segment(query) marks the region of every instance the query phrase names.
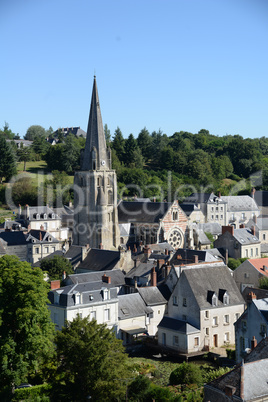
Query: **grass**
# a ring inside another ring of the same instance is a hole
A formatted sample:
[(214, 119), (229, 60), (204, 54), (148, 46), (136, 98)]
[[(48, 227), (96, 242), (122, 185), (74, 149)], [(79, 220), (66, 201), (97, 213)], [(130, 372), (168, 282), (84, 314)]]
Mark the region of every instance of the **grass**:
[[(24, 162), (19, 162), (17, 166), (18, 174), (24, 173), (25, 174), (29, 177), (30, 177), (34, 185), (40, 185), (44, 180), (49, 179), (50, 179), (51, 172), (49, 171), (47, 167), (47, 163), (44, 161), (31, 161), (26, 163), (26, 171), (24, 172), (23, 170), (24, 166)], [(74, 176), (69, 175), (71, 176), (68, 176), (68, 182), (69, 184), (73, 184), (73, 182)]]

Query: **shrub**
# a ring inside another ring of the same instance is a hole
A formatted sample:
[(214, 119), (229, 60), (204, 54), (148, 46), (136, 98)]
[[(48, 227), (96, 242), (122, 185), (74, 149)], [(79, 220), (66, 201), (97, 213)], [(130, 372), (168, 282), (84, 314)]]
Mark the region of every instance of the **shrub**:
[(196, 365), (192, 363), (188, 363), (184, 362), (184, 363), (180, 364), (178, 368), (177, 368), (172, 372), (170, 376), (170, 380), (169, 380), (171, 385), (188, 384), (198, 384), (202, 383), (202, 376), (200, 368)]
[(51, 387), (49, 384), (40, 384), (42, 385), (38, 385), (27, 388), (21, 388), (15, 389), (12, 401), (19, 401), (23, 400), (39, 402), (49, 402), (50, 398), (49, 398)]
[(226, 349), (227, 357), (227, 358), (231, 360), (235, 360), (236, 358), (236, 351), (232, 349)]

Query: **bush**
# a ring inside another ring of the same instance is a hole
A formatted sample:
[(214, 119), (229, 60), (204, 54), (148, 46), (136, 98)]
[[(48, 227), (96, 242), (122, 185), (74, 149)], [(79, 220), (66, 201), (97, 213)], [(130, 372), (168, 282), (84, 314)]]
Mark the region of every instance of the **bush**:
[(184, 362), (184, 363), (180, 364), (178, 368), (177, 368), (172, 372), (170, 376), (170, 380), (169, 380), (171, 385), (188, 384), (198, 384), (202, 383), (202, 374), (200, 368), (196, 365), (192, 363), (188, 363)]
[(232, 349), (226, 349), (227, 357), (228, 359), (232, 360), (236, 360), (236, 351)]
[(128, 398), (131, 400), (140, 401), (144, 400), (145, 394), (149, 391), (151, 384), (151, 382), (148, 377), (147, 377), (143, 375), (138, 375), (131, 383), (128, 388)]
[(42, 385), (38, 385), (27, 388), (21, 388), (15, 389), (14, 394), (12, 398), (12, 401), (19, 401), (23, 400), (39, 402), (49, 402), (50, 400), (49, 396), (50, 394), (51, 386), (48, 384), (40, 384)]

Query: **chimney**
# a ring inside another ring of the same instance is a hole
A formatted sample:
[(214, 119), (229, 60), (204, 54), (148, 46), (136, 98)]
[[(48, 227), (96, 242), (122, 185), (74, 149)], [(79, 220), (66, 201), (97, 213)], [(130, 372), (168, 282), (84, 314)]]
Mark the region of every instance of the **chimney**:
[(253, 220), (256, 225), (257, 223), (257, 217), (254, 213)]
[(249, 303), (253, 301), (251, 300), (256, 300), (256, 294), (251, 291), (248, 295), (247, 298), (247, 300)]
[(226, 249), (225, 254), (225, 264), (228, 265), (228, 249)]
[(63, 271), (62, 278), (62, 280), (65, 280), (66, 278), (66, 273), (67, 272)]
[(230, 385), (226, 385), (225, 388), (225, 395), (230, 398), (232, 399), (232, 397), (234, 394), (236, 390), (236, 388)]
[(255, 188), (252, 188), (251, 196), (254, 200), (255, 197), (256, 188), (255, 190)]
[(137, 291), (138, 287), (137, 280), (135, 277), (134, 286), (135, 291)]
[(155, 268), (154, 266), (151, 270), (151, 286), (156, 287), (157, 285), (157, 274), (155, 270)]
[(29, 205), (27, 204), (25, 205), (26, 209), (26, 219), (29, 219), (30, 212), (29, 209)]
[(43, 231), (44, 230), (44, 226), (42, 225), (40, 225), (40, 230)]
[(240, 224), (239, 228), (240, 227), (241, 228), (245, 228), (245, 224)]
[(42, 241), (43, 239), (42, 238), (42, 234), (40, 230), (39, 235), (39, 240)]
[(60, 288), (60, 280), (55, 280), (51, 281), (51, 290), (57, 289)]
[(165, 249), (165, 255), (169, 255), (169, 253), (168, 249)]
[(148, 259), (151, 253), (151, 249), (146, 245), (147, 246), (144, 246), (143, 250), (144, 254), (147, 258)]
[(167, 278), (170, 272), (171, 268), (171, 266), (169, 265), (166, 266), (166, 270), (165, 277)]
[(103, 249), (103, 244), (101, 242), (99, 245), (99, 249)]
[(222, 236), (225, 232), (229, 232), (233, 237), (234, 233), (234, 226), (222, 226)]
[(257, 345), (257, 339), (255, 337), (254, 335), (251, 341), (251, 350), (253, 350)]
[(257, 235), (256, 234), (256, 227), (254, 226), (252, 226), (251, 231), (253, 236)]
[(198, 262), (198, 255), (194, 255), (194, 263), (197, 264)]
[(20, 203), (19, 206), (18, 213), (20, 219), (21, 217), (22, 211)]
[(135, 254), (137, 253), (137, 249), (136, 244), (134, 244), (133, 251), (134, 255)]
[(218, 193), (218, 198), (221, 198), (221, 192)]
[(102, 277), (102, 281), (106, 283), (111, 284), (111, 277), (110, 276), (106, 276), (106, 275), (105, 273)]
[(242, 359), (241, 368), (241, 372), (240, 376), (241, 374), (240, 385), (240, 397), (243, 401), (244, 399), (244, 359)]

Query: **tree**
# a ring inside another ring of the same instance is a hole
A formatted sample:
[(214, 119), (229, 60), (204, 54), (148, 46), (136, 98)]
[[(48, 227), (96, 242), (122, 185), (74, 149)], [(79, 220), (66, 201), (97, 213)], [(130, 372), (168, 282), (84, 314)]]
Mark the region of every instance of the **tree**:
[(31, 147), (23, 147), (22, 145), (22, 147), (18, 149), (17, 153), (19, 160), (20, 161), (24, 162), (24, 166), (23, 170), (26, 171), (26, 162), (31, 161), (33, 158), (32, 150)]
[(35, 137), (31, 146), (33, 150), (36, 154), (38, 154), (43, 158), (46, 153), (51, 145), (50, 144), (46, 139), (45, 137)]
[(19, 385), (23, 382), (27, 382), (39, 372), (45, 359), (53, 353), (54, 326), (51, 321), (49, 312), (47, 305), (48, 284), (44, 281), (44, 276), (40, 268), (32, 268), (30, 264), (26, 262), (22, 262), (15, 256), (5, 256), (0, 259), (0, 357), (1, 365), (0, 376), (1, 390)]
[(117, 128), (115, 131), (114, 138), (113, 136), (112, 148), (115, 150), (116, 154), (120, 161), (121, 162), (123, 161), (125, 149), (125, 141), (123, 137), (122, 133), (119, 127), (117, 127)]
[(3, 127), (3, 130), (0, 130), (0, 134), (1, 134), (7, 139), (11, 139), (9, 140), (15, 139), (19, 139), (19, 136), (12, 132), (12, 131), (9, 127), (9, 125), (6, 121)]
[(126, 368), (127, 356), (124, 352), (124, 348), (121, 340), (116, 339), (113, 329), (108, 329), (106, 324), (97, 324), (96, 320), (89, 321), (88, 317), (82, 319), (78, 316), (71, 322), (67, 322), (65, 327), (62, 331), (57, 333), (55, 342), (57, 349), (57, 365), (56, 380), (54, 386), (54, 390), (57, 400), (72, 401), (81, 401), (89, 399), (96, 401), (116, 400), (126, 393), (126, 380), (130, 377)]
[(177, 367), (170, 375), (170, 384), (172, 385), (187, 384), (198, 384), (202, 383), (202, 375), (201, 371), (199, 367), (193, 363), (188, 363), (184, 362)]
[(110, 129), (109, 131), (108, 126), (106, 123), (104, 126), (104, 132), (107, 146), (110, 146), (111, 138)]
[(27, 140), (33, 141), (36, 137), (45, 137), (46, 135), (46, 131), (42, 126), (38, 125), (33, 125), (28, 128), (25, 136), (23, 137)]
[(149, 131), (145, 128), (143, 129), (142, 129), (138, 136), (137, 140), (137, 144), (140, 149), (143, 156), (146, 160), (147, 161), (150, 157), (151, 154), (152, 138), (149, 133)]
[(47, 272), (50, 279), (51, 280), (56, 280), (61, 279), (64, 271), (65, 271), (66, 275), (69, 275), (74, 273), (72, 266), (70, 262), (70, 261), (65, 258), (64, 257), (55, 255), (53, 258), (49, 258), (49, 257), (42, 260), (40, 266), (42, 270)]
[(125, 147), (124, 162), (128, 165), (130, 165), (134, 163), (135, 161), (135, 152), (137, 149), (137, 142), (133, 135), (131, 133), (125, 142)]
[(2, 135), (0, 135), (0, 184), (5, 176), (6, 181), (9, 181), (10, 178), (17, 173), (16, 162), (15, 154), (12, 148)]
[(259, 284), (259, 288), (262, 289), (268, 289), (268, 278), (266, 277), (262, 277), (261, 279), (260, 277)]

